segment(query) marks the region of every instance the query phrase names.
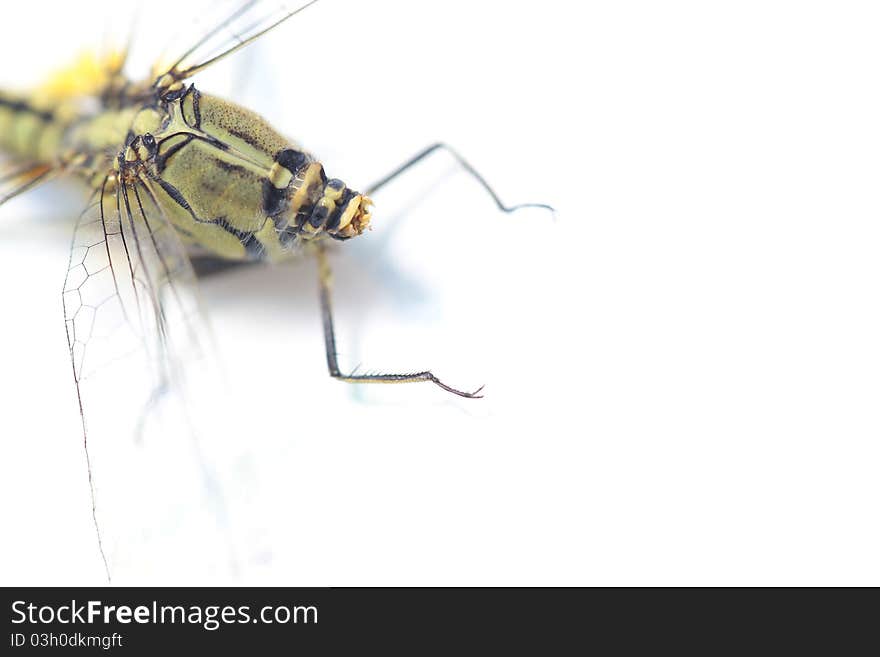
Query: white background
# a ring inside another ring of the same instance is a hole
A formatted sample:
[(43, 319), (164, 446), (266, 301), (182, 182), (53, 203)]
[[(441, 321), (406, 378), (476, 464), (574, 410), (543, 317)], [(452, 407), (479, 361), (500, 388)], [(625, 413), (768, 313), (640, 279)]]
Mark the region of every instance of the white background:
[[(429, 142), (441, 139), (453, 144), (481, 170), (508, 202), (547, 201), (559, 208), (557, 220), (537, 210), (506, 216), (443, 155), (376, 196), (374, 230), (336, 254), (337, 318), (342, 365), (391, 370), (430, 367), (457, 386), (487, 385), (484, 401), (458, 400), (429, 385), (352, 390), (326, 377), (312, 262), (235, 274), (208, 282), (204, 295), (248, 431), (234, 437), (249, 449), (262, 492), (253, 520), (267, 545), (264, 562), (238, 576), (241, 583), (333, 585), (705, 585), (880, 584), (878, 498), (880, 339), (877, 179), (880, 154), (877, 17), (874, 3), (768, 2), (350, 2), (323, 0), (235, 63), (198, 81), (202, 89), (250, 77), (242, 98), (321, 157), (330, 174), (362, 187)], [(0, 470), (0, 582), (7, 584), (100, 584), (105, 580), (96, 549), (60, 305), (68, 232), (83, 195), (57, 190), (0, 209), (0, 275), (3, 281)], [(29, 81), (100, 36), (107, 3), (82, 3), (18, 5), (16, 19), (3, 27), (4, 81)]]

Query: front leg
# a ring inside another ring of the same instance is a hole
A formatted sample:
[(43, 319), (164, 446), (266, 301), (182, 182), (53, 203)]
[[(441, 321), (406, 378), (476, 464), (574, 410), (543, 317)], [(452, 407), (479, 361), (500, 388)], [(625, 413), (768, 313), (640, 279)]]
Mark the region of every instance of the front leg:
[(430, 382), (453, 394), (466, 398), (481, 398), (482, 386), (473, 392), (467, 392), (456, 389), (445, 384), (430, 371), (425, 371), (410, 373), (388, 374), (369, 374), (359, 375), (351, 374), (345, 375), (340, 371), (337, 358), (335, 334), (332, 315), (331, 296), (332, 276), (325, 249), (321, 244), (315, 248), (318, 261), (321, 309), (328, 371), (333, 378), (350, 383), (405, 383)]

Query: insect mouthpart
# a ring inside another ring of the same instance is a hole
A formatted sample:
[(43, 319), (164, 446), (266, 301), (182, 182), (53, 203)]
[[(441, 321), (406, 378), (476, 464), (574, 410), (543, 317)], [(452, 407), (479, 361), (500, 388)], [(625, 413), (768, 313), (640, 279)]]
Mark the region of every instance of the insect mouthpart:
[(340, 179), (330, 179), (324, 186), (321, 198), (316, 202), (308, 219), (303, 226), (303, 231), (307, 234), (315, 234), (323, 232), (337, 240), (346, 240), (361, 234), (368, 228), (371, 217), (372, 201), (367, 197), (348, 188)]
[(356, 194), (349, 199), (348, 202), (341, 212), (339, 225), (335, 228), (327, 230), (331, 235), (341, 239), (347, 239), (362, 234), (369, 226), (371, 218), (372, 202), (369, 198), (360, 194)]

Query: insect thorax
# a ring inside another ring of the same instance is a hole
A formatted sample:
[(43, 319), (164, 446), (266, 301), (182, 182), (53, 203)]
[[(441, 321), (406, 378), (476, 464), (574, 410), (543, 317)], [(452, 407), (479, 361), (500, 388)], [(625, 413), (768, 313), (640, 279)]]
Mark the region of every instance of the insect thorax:
[(191, 86), (161, 100), (156, 106), (145, 108), (135, 117), (125, 150), (116, 162), (121, 176), (137, 175), (152, 179), (164, 212), (187, 242), (226, 259), (278, 259), (308, 241), (325, 237), (343, 240), (363, 233), (370, 220), (370, 201), (338, 180), (326, 178), (322, 165), (271, 127), (264, 118), (231, 102), (203, 94)]

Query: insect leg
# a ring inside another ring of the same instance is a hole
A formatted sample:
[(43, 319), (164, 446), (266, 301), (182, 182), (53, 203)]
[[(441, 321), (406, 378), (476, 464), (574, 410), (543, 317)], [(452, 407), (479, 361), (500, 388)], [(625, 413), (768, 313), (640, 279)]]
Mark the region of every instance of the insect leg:
[(337, 358), (336, 345), (331, 303), (331, 294), (332, 276), (324, 247), (318, 246), (317, 255), (319, 270), (320, 298), (325, 345), (327, 364), (329, 372), (332, 377), (341, 381), (352, 383), (402, 383), (431, 382), (449, 392), (465, 398), (481, 398), (482, 387), (472, 392), (466, 392), (448, 386), (429, 371), (413, 372), (415, 373), (346, 375), (340, 371)]
[(506, 213), (511, 213), (524, 208), (539, 208), (555, 212), (552, 206), (540, 203), (526, 203), (509, 206), (505, 205), (483, 176), (466, 160), (453, 149), (445, 143), (436, 143), (427, 147), (381, 179), (366, 188), (364, 194), (371, 195), (385, 186), (432, 154), (442, 150), (450, 154), (466, 172), (470, 174), (484, 189), (491, 197), (499, 209)]

